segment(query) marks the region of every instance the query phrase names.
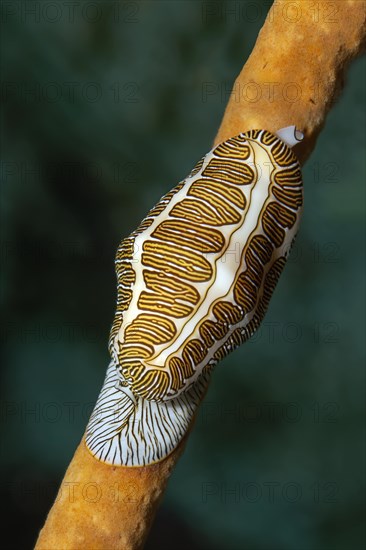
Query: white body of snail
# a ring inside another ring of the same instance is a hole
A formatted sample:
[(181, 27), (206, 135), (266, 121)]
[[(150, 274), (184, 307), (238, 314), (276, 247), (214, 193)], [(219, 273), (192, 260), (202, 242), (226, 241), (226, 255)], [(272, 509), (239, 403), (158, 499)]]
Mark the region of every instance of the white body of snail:
[(213, 366), (252, 335), (262, 320), (298, 229), (303, 203), (302, 181), (300, 166), (291, 148), (303, 138), (293, 126), (278, 131), (276, 135), (264, 130), (252, 130), (222, 142), (200, 160), (187, 178), (161, 199), (132, 234), (121, 242), (115, 258), (118, 284), (117, 308), (109, 343), (112, 358), (103, 387), (87, 428), (86, 443), (89, 450), (97, 459), (114, 465), (141, 466), (159, 461), (172, 452), (184, 435), (207, 386)]

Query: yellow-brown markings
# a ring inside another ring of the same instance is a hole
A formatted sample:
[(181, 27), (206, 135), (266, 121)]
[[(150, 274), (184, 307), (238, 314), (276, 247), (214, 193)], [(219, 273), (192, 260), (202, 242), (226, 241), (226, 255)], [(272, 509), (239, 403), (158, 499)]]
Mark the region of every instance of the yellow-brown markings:
[[(286, 236), (286, 230), (292, 228), (297, 218), (295, 211), (302, 206), (301, 175), (293, 151), (269, 132), (252, 131), (228, 140), (216, 148), (207, 166), (203, 170), (204, 158), (197, 163), (189, 177), (198, 176), (189, 186), (186, 195), (169, 210), (171, 198), (183, 187), (184, 181), (161, 199), (134, 233), (122, 243), (117, 253), (117, 274), (120, 285), (118, 290), (117, 311), (111, 334), (115, 334), (122, 321), (122, 312), (131, 301), (137, 270), (143, 269), (142, 275), (145, 288), (141, 290), (136, 306), (142, 311), (125, 329), (119, 349), (119, 359), (122, 371), (133, 391), (142, 397), (159, 400), (188, 387), (198, 365), (206, 372), (212, 369), (212, 359), (219, 360), (253, 334), (264, 315), (274, 288), (285, 262), (284, 256), (273, 262), (274, 249), (282, 245)], [(149, 366), (149, 359), (153, 362), (156, 345), (164, 345), (165, 352), (169, 352), (169, 343), (178, 335), (175, 319), (190, 316), (204, 297), (207, 285), (199, 292), (197, 283), (209, 283), (215, 275), (214, 266), (203, 254), (220, 253), (225, 246), (225, 238), (220, 230), (221, 226), (239, 224), (244, 218), (244, 211), (250, 207), (242, 190), (237, 185), (255, 184), (258, 174), (256, 166), (243, 162), (252, 156), (255, 163), (254, 147), (249, 140), (257, 140), (267, 151), (274, 170), (269, 184), (274, 200), (262, 206), (257, 227), (247, 243), (243, 243), (242, 272), (237, 274), (235, 280), (228, 281), (228, 292), (232, 289), (233, 303), (222, 299), (208, 305), (212, 314), (211, 319), (192, 321), (192, 333), (177, 352), (160, 367)], [(130, 264), (134, 256), (134, 239), (137, 234), (147, 230), (153, 222), (153, 218), (165, 211), (165, 217), (154, 229), (150, 237), (142, 242), (141, 264)], [(243, 323), (247, 313), (253, 315), (250, 322), (233, 330), (233, 326)], [(220, 339), (223, 343), (214, 354), (210, 350)], [(259, 234), (262, 227), (265, 234)]]
[(174, 323), (168, 318), (149, 314), (139, 314), (126, 328), (124, 335), (125, 343), (135, 342), (140, 340), (144, 343), (150, 344), (151, 346), (163, 344), (171, 340), (176, 333), (176, 328)]
[(156, 217), (160, 214), (166, 209), (174, 195), (178, 192), (184, 187), (185, 181), (182, 181), (177, 185), (170, 191), (163, 196), (160, 200), (148, 213), (146, 217)]
[(255, 254), (258, 256), (263, 265), (267, 264), (270, 260), (272, 256), (273, 250), (273, 246), (269, 240), (265, 236), (261, 235), (255, 235), (251, 240), (250, 246)]
[[(154, 349), (151, 345), (147, 345), (145, 342), (141, 342), (133, 340), (130, 336), (122, 345), (120, 344), (119, 360), (120, 359), (122, 363), (124, 359), (130, 359), (143, 358), (148, 359), (153, 355)], [(126, 335), (126, 329), (125, 332)]]
[(169, 242), (191, 248), (194, 250), (200, 251), (203, 253), (213, 252), (217, 253), (222, 249), (225, 243), (223, 235), (217, 230), (210, 228), (205, 228), (201, 225), (193, 223), (187, 224), (186, 222), (181, 220), (171, 219), (172, 220), (163, 221), (154, 231), (151, 236), (162, 241)]
[(211, 327), (206, 323), (204, 322), (200, 324), (199, 329), (199, 334), (205, 344), (208, 348), (210, 347), (214, 344), (215, 340), (214, 336), (211, 330)]
[(121, 262), (116, 265), (116, 270), (118, 277), (118, 283), (124, 286), (129, 287), (133, 284), (134, 284), (136, 277), (134, 270), (132, 268), (130, 263), (125, 262)]
[(221, 157), (228, 159), (235, 159), (246, 160), (250, 155), (250, 147), (243, 144), (247, 141), (243, 138), (235, 137), (237, 138), (231, 138), (225, 142), (217, 146), (214, 152), (214, 156)]
[(230, 339), (235, 347), (239, 346), (243, 341), (242, 329), (240, 328), (236, 328), (231, 335)]
[(190, 178), (191, 177), (195, 176), (201, 169), (202, 168), (205, 157), (202, 157), (197, 163), (190, 173), (188, 177)]
[(188, 316), (193, 311), (193, 307), (181, 303), (172, 296), (167, 295), (166, 293), (160, 292), (160, 294), (142, 291), (138, 300), (138, 305), (139, 309), (158, 313), (162, 315), (171, 316), (175, 318), (180, 318)]
[(197, 179), (191, 188), (197, 189), (201, 187), (202, 190), (206, 190), (207, 198), (212, 193), (214, 193), (224, 200), (229, 201), (240, 209), (244, 210), (246, 206), (246, 199), (242, 191), (237, 187), (233, 187), (232, 185), (224, 184), (210, 178), (206, 178), (202, 179)]
[(205, 320), (200, 326), (199, 332), (207, 337), (208, 337), (208, 333), (213, 337), (214, 341), (223, 339), (226, 334), (227, 328), (224, 323), (220, 322), (218, 323), (211, 320)]
[(261, 132), (261, 130), (252, 130), (245, 132), (245, 137), (248, 139), (256, 140), (259, 136)]
[(255, 176), (254, 170), (247, 164), (242, 163), (225, 159), (213, 158), (202, 172), (202, 176), (211, 177), (222, 182), (230, 183), (240, 185), (246, 185), (254, 182)]
[(204, 180), (200, 180), (192, 185), (188, 193), (189, 196), (193, 196), (206, 202), (206, 204), (210, 204), (218, 217), (224, 225), (232, 224), (236, 224), (240, 222), (242, 215), (242, 213), (232, 206), (232, 203), (221, 196), (209, 191), (204, 183)]
[(278, 140), (273, 146), (271, 150), (271, 154), (273, 158), (274, 163), (282, 167), (291, 165), (296, 163), (296, 158), (292, 150), (283, 143)]
[(236, 303), (240, 305), (243, 309), (245, 314), (249, 313), (255, 307), (256, 301), (256, 285), (253, 283), (248, 274), (248, 269), (247, 272), (241, 273), (238, 278), (234, 287), (234, 298)]
[(297, 166), (296, 168), (284, 169), (275, 173), (274, 178), (275, 183), (279, 185), (287, 188), (293, 186), (298, 187), (301, 183), (301, 171)]
[(208, 349), (204, 345), (200, 340), (196, 338), (197, 339), (193, 339), (186, 343), (183, 349), (182, 356), (184, 363), (193, 362), (194, 365), (198, 365), (205, 357)]
[(213, 355), (214, 360), (218, 362), (219, 361), (225, 358), (227, 354), (227, 352), (225, 344), (224, 344), (215, 351)]
[(276, 199), (283, 204), (294, 210), (298, 210), (303, 204), (303, 199), (301, 187), (293, 188), (281, 187), (275, 186), (272, 188), (272, 192)]
[(266, 234), (271, 240), (277, 248), (283, 243), (285, 237), (285, 229), (293, 227), (296, 221), (297, 217), (295, 213), (282, 206), (276, 202), (270, 202), (267, 206), (263, 214), (262, 221), (263, 228)]
[[(270, 133), (271, 132), (264, 132), (262, 133), (260, 141), (267, 147), (273, 144), (280, 143), (277, 137)], [(273, 149), (272, 147), (271, 152), (272, 154)]]
[(132, 298), (132, 290), (129, 288), (119, 288), (118, 293), (117, 300), (119, 307), (120, 310), (123, 311), (127, 309), (130, 302)]
[(195, 287), (176, 278), (165, 275), (156, 271), (144, 270), (143, 273), (144, 280), (147, 288), (153, 292), (156, 293), (157, 297), (161, 295), (174, 295), (179, 300), (186, 301), (194, 305), (198, 303), (200, 296), (199, 292), (195, 288)]
[(263, 298), (264, 304), (265, 310), (268, 305), (274, 289), (278, 281), (284, 266), (286, 262), (286, 257), (282, 256), (276, 260), (267, 274), (265, 280), (264, 285)]
[(136, 235), (141, 233), (148, 229), (152, 224), (154, 222), (154, 218), (150, 217), (147, 217), (141, 222), (135, 231), (135, 233)]
[(116, 260), (118, 260), (129, 259), (133, 257), (134, 251), (134, 238), (130, 236), (122, 240), (122, 241), (117, 251), (116, 256)]
[(172, 217), (184, 219), (188, 222), (194, 222), (211, 226), (219, 226), (226, 225), (226, 219), (223, 220), (215, 209), (210, 205), (205, 202), (186, 198), (173, 207), (169, 214)]
[(192, 365), (191, 361), (185, 362), (179, 357), (172, 357), (168, 362), (168, 368), (171, 373), (172, 381), (172, 391), (179, 391), (185, 384), (186, 380), (192, 377), (194, 373), (194, 369)]
[(243, 316), (253, 310), (256, 306), (258, 294), (263, 278), (264, 272), (264, 268), (271, 260), (274, 249), (268, 238), (262, 235), (253, 235), (250, 240), (244, 251), (244, 256), (243, 265), (247, 266), (238, 276), (234, 284), (234, 288), (233, 292), (235, 302), (242, 307), (244, 311)]
[[(214, 359), (218, 361), (224, 358), (227, 354), (246, 340), (251, 337), (260, 324), (266, 312), (269, 302), (284, 266), (286, 260), (285, 257), (279, 257), (273, 264), (264, 279), (263, 286), (262, 297), (259, 298), (252, 320), (244, 327), (235, 329), (229, 337), (219, 349), (214, 353)], [(257, 299), (260, 289), (258, 288), (255, 293), (255, 298)]]
[[(135, 382), (132, 386), (135, 392), (143, 398), (159, 400), (166, 394), (169, 388), (170, 384), (170, 377), (168, 373), (160, 370), (146, 370), (138, 377), (137, 377)], [(127, 371), (127, 367), (125, 370)]]
[(229, 325), (233, 325), (238, 323), (242, 318), (242, 313), (241, 309), (234, 304), (230, 302), (226, 301), (219, 301), (213, 308), (213, 313), (218, 320), (225, 324)]
[(181, 277), (185, 280), (199, 282), (210, 280), (212, 275), (212, 267), (208, 261), (201, 254), (190, 252), (185, 249), (178, 247), (174, 247), (155, 241), (146, 241), (143, 243), (142, 264), (147, 267), (150, 267), (174, 276)]
[(127, 364), (123, 363), (123, 365), (121, 369), (123, 373), (126, 377), (128, 376), (132, 378), (134, 380), (138, 379), (143, 373), (145, 369), (145, 367), (144, 367), (139, 359), (132, 358), (128, 360)]

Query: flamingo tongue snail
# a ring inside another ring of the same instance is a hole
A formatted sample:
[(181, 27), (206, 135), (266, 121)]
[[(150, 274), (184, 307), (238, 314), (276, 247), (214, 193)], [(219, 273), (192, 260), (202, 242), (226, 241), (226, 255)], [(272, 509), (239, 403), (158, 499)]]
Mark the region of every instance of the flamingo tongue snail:
[(161, 199), (132, 234), (121, 242), (116, 254), (116, 267), (118, 286), (117, 307), (109, 342), (111, 358), (105, 381), (86, 430), (86, 446), (98, 460), (115, 465), (144, 466), (161, 460), (172, 452), (183, 437), (205, 392), (214, 365), (251, 336), (262, 320), (298, 229), (303, 203), (301, 168), (291, 147), (303, 139), (303, 135), (292, 125), (273, 134), (265, 130), (250, 130), (219, 144), (199, 161), (189, 175)]

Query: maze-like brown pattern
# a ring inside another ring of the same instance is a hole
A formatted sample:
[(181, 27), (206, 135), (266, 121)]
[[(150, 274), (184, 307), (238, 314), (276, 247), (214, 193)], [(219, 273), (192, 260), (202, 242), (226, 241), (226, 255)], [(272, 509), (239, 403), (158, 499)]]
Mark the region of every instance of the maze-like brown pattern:
[(152, 209), (136, 231), (121, 243), (116, 258), (118, 285), (117, 310), (110, 337), (110, 349), (117, 361), (123, 378), (135, 394), (150, 400), (162, 401), (176, 397), (191, 386), (199, 376), (252, 335), (262, 320), (296, 232), (303, 201), (300, 167), (292, 150), (277, 137), (266, 131), (253, 130), (222, 143), (199, 162), (188, 177), (169, 193)]

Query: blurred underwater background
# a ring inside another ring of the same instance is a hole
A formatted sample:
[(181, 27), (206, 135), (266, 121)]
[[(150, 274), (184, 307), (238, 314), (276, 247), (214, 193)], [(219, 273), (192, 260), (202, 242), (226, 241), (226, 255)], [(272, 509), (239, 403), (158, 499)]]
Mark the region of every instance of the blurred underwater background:
[[(107, 342), (115, 308), (114, 254), (120, 240), (129, 234), (161, 196), (187, 175), (198, 159), (211, 148), (235, 78), (250, 54), (271, 2), (132, 1), (76, 2), (30, 1), (1, 2), (2, 147), (1, 151), (2, 355), (1, 382), (3, 549), (31, 548), (45, 519), (65, 471), (80, 440), (103, 381), (108, 361)], [(365, 359), (365, 57), (352, 63), (342, 95), (332, 109), (313, 153), (304, 168), (305, 208), (300, 232), (263, 323), (254, 338), (218, 365), (183, 456), (175, 468), (145, 549), (240, 550), (357, 550), (365, 547), (364, 443)]]

